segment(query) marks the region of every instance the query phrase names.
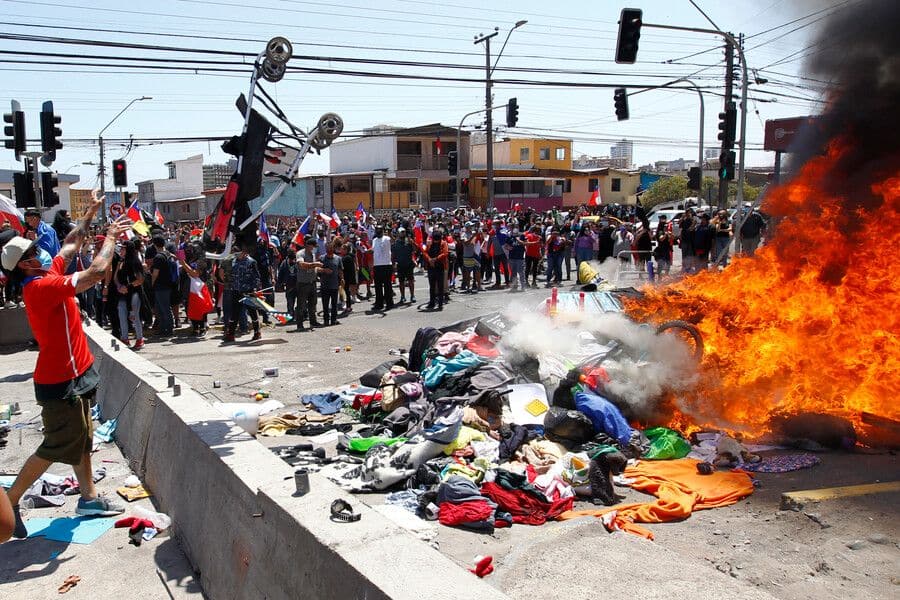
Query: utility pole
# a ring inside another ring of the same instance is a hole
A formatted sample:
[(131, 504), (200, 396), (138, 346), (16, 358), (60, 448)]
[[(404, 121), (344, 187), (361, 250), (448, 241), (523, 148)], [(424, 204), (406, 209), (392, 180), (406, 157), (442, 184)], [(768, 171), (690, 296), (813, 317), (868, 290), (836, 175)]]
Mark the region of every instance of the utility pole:
[[(733, 91), (734, 61), (734, 48), (730, 40), (726, 40), (725, 49), (726, 70), (725, 77), (724, 111), (728, 109), (729, 105), (732, 101)], [(719, 208), (724, 208), (727, 204), (728, 184), (728, 180), (719, 176), (718, 187), (718, 197), (717, 204)], [(720, 157), (732, 150), (726, 135), (720, 147)]]
[(498, 35), (500, 29), (495, 26), (495, 32), (475, 38), (474, 44), (484, 43), (486, 63), (485, 94), (486, 128), (486, 183), (488, 194), (488, 202), (487, 207), (489, 211), (494, 208), (494, 185), (493, 142), (493, 124), (491, 107), (492, 103), (492, 95), (491, 91), (492, 85), (491, 75), (490, 44), (490, 39)]

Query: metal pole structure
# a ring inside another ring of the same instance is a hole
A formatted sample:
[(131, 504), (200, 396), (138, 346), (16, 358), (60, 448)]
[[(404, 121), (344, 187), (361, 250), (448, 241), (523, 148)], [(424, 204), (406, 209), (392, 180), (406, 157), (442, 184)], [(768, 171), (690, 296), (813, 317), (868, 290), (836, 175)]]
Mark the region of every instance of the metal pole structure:
[[(726, 72), (724, 100), (724, 109), (727, 111), (732, 101), (733, 91), (733, 56), (734, 46), (728, 41), (725, 47)], [(727, 204), (728, 184), (728, 179), (722, 179), (720, 174), (718, 189), (718, 196), (717, 205), (719, 209), (725, 208)], [(720, 156), (731, 151), (732, 147), (729, 143), (727, 139), (723, 139), (721, 145), (721, 151)]]
[[(486, 109), (480, 109), (466, 114), (461, 118), (457, 132), (457, 168), (456, 181), (457, 185), (456, 200), (456, 207), (459, 208), (460, 204), (460, 172), (462, 163), (461, 158), (461, 130), (463, 126), (464, 120), (470, 116), (486, 112)], [(491, 110), (500, 108), (502, 106), (507, 106), (507, 104), (499, 105), (491, 107)], [(470, 146), (469, 163), (471, 172), (471, 144)]]
[(748, 77), (748, 68), (743, 48), (730, 33), (718, 30), (643, 23), (644, 27), (682, 31), (688, 31), (718, 35), (722, 37), (737, 50), (741, 64), (742, 74), (741, 115), (739, 151), (737, 201), (739, 207), (743, 202), (743, 190), (745, 174), (744, 164), (745, 160), (745, 143), (747, 111)]
[[(40, 210), (44, 208), (43, 206), (40, 174), (39, 169), (40, 169), (38, 160), (43, 156), (43, 152), (33, 151), (31, 152), (24, 152), (22, 155), (29, 159), (33, 166), (33, 185), (35, 196), (35, 208)], [(25, 165), (29, 165), (27, 161)]]
[(495, 27), (495, 31), (490, 34), (484, 35), (475, 39), (475, 44), (484, 43), (485, 51), (486, 68), (485, 73), (485, 101), (486, 123), (486, 166), (487, 172), (486, 179), (486, 183), (488, 191), (488, 210), (492, 210), (494, 203), (494, 197), (493, 180), (494, 176), (493, 161), (493, 126), (491, 106), (492, 102), (491, 83), (490, 39), (498, 35), (499, 28)]
[[(105, 157), (103, 137), (103, 132), (110, 126), (126, 111), (136, 102), (146, 100), (151, 100), (153, 97), (142, 96), (133, 99), (98, 133), (98, 141), (100, 157), (99, 173), (101, 197), (105, 194), (105, 176), (106, 172), (105, 165)], [(106, 219), (105, 210), (102, 210), (101, 222)]]

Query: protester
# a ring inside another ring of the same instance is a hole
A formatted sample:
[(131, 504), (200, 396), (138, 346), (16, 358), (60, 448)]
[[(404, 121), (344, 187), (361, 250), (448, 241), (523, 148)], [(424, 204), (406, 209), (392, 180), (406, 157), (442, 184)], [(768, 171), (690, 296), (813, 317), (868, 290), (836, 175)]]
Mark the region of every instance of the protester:
[(524, 291), (527, 286), (527, 279), (525, 271), (525, 251), (526, 253), (525, 239), (522, 235), (516, 223), (511, 232), (509, 238), (509, 262), (512, 281), (511, 292)]
[(251, 295), (260, 289), (260, 277), (256, 262), (249, 254), (248, 250), (242, 246), (237, 246), (237, 257), (232, 258), (231, 271), (231, 299), (232, 305), (231, 320), (225, 324), (224, 342), (234, 342), (238, 322), (236, 313), (246, 311), (252, 324), (253, 332), (252, 341), (261, 340), (261, 334), (259, 316), (257, 309), (246, 305), (241, 302), (245, 295)]
[(700, 215), (700, 223), (696, 227), (694, 231), (693, 242), (695, 261), (694, 269), (699, 270), (706, 269), (708, 265), (710, 256), (710, 252), (713, 248), (714, 240), (714, 232), (710, 225), (710, 218), (708, 214), (704, 213)]
[(547, 267), (546, 282), (545, 287), (549, 288), (553, 285), (561, 285), (562, 279), (562, 265), (566, 241), (560, 234), (559, 229), (553, 225), (546, 243)]
[(26, 313), (39, 349), (38, 358), (33, 377), (37, 402), (42, 408), (43, 442), (26, 461), (8, 493), (15, 520), (14, 537), (25, 538), (28, 533), (19, 511), (18, 502), (35, 481), (55, 462), (72, 465), (81, 492), (75, 514), (110, 516), (124, 512), (124, 508), (113, 500), (98, 495), (94, 485), (91, 461), (92, 439), (91, 403), (100, 381), (83, 327), (75, 296), (102, 281), (114, 253), (116, 237), (130, 228), (131, 224), (126, 218), (117, 219), (109, 227), (102, 247), (87, 270), (65, 276), (66, 268), (86, 239), (92, 220), (104, 201), (95, 194), (84, 218), (67, 236), (57, 254), (48, 265), (40, 260), (34, 240), (15, 237), (2, 248), (2, 267), (23, 283)]
[(718, 211), (715, 217), (711, 220), (710, 225), (714, 229), (715, 247), (714, 261), (717, 265), (726, 266), (728, 262), (729, 251), (732, 235), (732, 225), (726, 210), (723, 209)]
[(24, 237), (28, 239), (36, 241), (37, 245), (48, 253), (51, 258), (56, 256), (60, 249), (60, 243), (56, 231), (49, 225), (41, 220), (41, 212), (35, 208), (25, 209), (24, 215), (26, 224)]
[(448, 263), (449, 250), (440, 228), (434, 228), (426, 250), (423, 254), (428, 270), (429, 290), (430, 294), (428, 306), (429, 310), (435, 309), (443, 311), (445, 274)]
[(297, 256), (297, 306), (295, 318), (296, 327), (295, 331), (306, 331), (302, 323), (308, 319), (310, 330), (320, 325), (316, 317), (316, 269), (322, 266), (315, 256), (317, 241), (312, 238), (307, 238), (304, 242), (304, 250)]
[(285, 295), (286, 309), (289, 314), (294, 316), (297, 296), (297, 276), (298, 268), (296, 262), (296, 251), (292, 250), (288, 250), (284, 259), (279, 266), (276, 279), (276, 287), (283, 290)]
[(320, 261), (322, 266), (316, 269), (320, 279), (320, 293), (322, 298), (324, 326), (340, 325), (337, 318), (338, 290), (343, 283), (342, 262), (341, 258), (334, 253), (334, 244), (326, 242), (326, 252)]
[(539, 226), (535, 225), (525, 235), (525, 267), (526, 279), (531, 278), (531, 288), (536, 288), (537, 284), (538, 272), (542, 254), (542, 239)]
[(134, 350), (140, 350), (144, 345), (143, 329), (141, 318), (141, 295), (144, 279), (144, 271), (134, 243), (127, 240), (122, 246), (122, 254), (113, 276), (118, 294), (117, 308), (119, 320), (120, 338), (125, 345), (130, 347), (129, 334), (129, 321), (133, 327), (135, 334), (135, 341)]
[(754, 209), (746, 217), (738, 233), (739, 251), (743, 254), (750, 256), (754, 255), (760, 243), (761, 236), (765, 234), (766, 228), (766, 223), (762, 216)]
[(390, 309), (394, 307), (391, 279), (393, 265), (391, 255), (391, 238), (384, 231), (383, 226), (375, 226), (375, 233), (372, 244), (375, 286), (375, 302), (372, 308), (376, 311), (380, 311), (384, 309)]
[(406, 288), (409, 288), (410, 302), (416, 303), (414, 273), (415, 261), (419, 253), (418, 249), (408, 235), (405, 228), (401, 227), (398, 230), (398, 239), (393, 245), (391, 251), (395, 269), (400, 294), (400, 298), (399, 302), (402, 304), (406, 302)]
[(697, 260), (695, 252), (694, 241), (696, 222), (693, 209), (688, 208), (685, 212), (680, 221), (680, 244), (682, 259), (682, 271), (689, 274), (695, 272), (694, 266)]
[(172, 290), (177, 277), (177, 273), (173, 273), (172, 260), (165, 249), (165, 238), (161, 236), (155, 236), (152, 241), (154, 250), (151, 268), (151, 283), (159, 329), (158, 334), (164, 337), (173, 335), (174, 329), (174, 317), (172, 313)]
[(657, 275), (660, 277), (669, 276), (671, 267), (674, 238), (672, 233), (663, 228), (659, 228), (656, 237), (656, 246), (653, 251), (653, 255), (657, 265)]
[(574, 243), (576, 272), (580, 266), (580, 263), (591, 259), (594, 254), (594, 246), (596, 241), (596, 237), (589, 226), (585, 225), (579, 231)]
[(503, 223), (499, 221), (493, 224), (494, 228), (493, 232), (490, 237), (490, 249), (492, 252), (492, 259), (494, 279), (493, 289), (502, 288), (504, 284), (501, 280), (502, 276), (505, 281), (505, 285), (509, 287), (510, 281), (510, 275), (509, 264), (507, 255), (508, 235), (503, 227)]

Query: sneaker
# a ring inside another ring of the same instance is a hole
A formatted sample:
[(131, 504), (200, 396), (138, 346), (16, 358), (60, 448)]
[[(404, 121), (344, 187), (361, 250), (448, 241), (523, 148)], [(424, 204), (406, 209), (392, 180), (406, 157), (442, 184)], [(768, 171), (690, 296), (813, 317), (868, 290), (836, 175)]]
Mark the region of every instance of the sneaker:
[(416, 303), (417, 301), (415, 296), (413, 294), (410, 298), (410, 302), (412, 303)]
[(124, 339), (120, 340), (123, 345), (130, 348), (131, 346), (130, 340), (126, 338), (127, 339)]
[(12, 309), (17, 307), (16, 303), (11, 301), (7, 301), (4, 306), (4, 308), (8, 309)]
[(21, 517), (19, 504), (12, 506), (13, 509), (15, 525), (12, 536), (17, 539), (23, 539), (28, 537), (28, 531)]
[(406, 299), (405, 296), (401, 296), (399, 300), (400, 305), (401, 304), (405, 304), (406, 303)]
[(259, 331), (255, 331), (251, 339), (251, 341), (256, 341), (261, 340), (261, 332)]
[(137, 351), (144, 347), (145, 343), (144, 339), (143, 338), (136, 340), (136, 341), (133, 347), (133, 350)]
[(96, 498), (91, 500), (85, 500), (83, 497), (79, 498), (75, 512), (81, 516), (113, 516), (121, 514), (125, 512), (125, 507), (117, 502), (102, 496)]

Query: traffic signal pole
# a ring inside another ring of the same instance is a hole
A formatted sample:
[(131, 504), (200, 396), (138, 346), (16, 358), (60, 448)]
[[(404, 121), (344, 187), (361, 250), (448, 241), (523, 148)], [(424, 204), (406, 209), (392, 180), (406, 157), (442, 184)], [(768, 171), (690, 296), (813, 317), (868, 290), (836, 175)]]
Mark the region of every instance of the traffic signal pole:
[(642, 23), (642, 27), (681, 31), (686, 31), (717, 35), (723, 37), (727, 43), (736, 50), (741, 63), (742, 77), (741, 110), (737, 193), (737, 203), (740, 208), (743, 203), (743, 191), (745, 176), (746, 123), (747, 119), (748, 71), (746, 59), (743, 48), (730, 33), (715, 29), (696, 28), (658, 24)]
[[(725, 48), (726, 72), (724, 102), (726, 113), (733, 96), (733, 70), (734, 48), (730, 42), (726, 42)], [(717, 204), (718, 208), (725, 208), (727, 204), (728, 180), (720, 175), (718, 189), (718, 199)], [(729, 141), (727, 131), (722, 140), (720, 156), (732, 150), (732, 144), (733, 140)], [(741, 142), (743, 147), (743, 135), (741, 135)], [(720, 171), (724, 165), (720, 165)], [(743, 186), (739, 182), (739, 187)]]

